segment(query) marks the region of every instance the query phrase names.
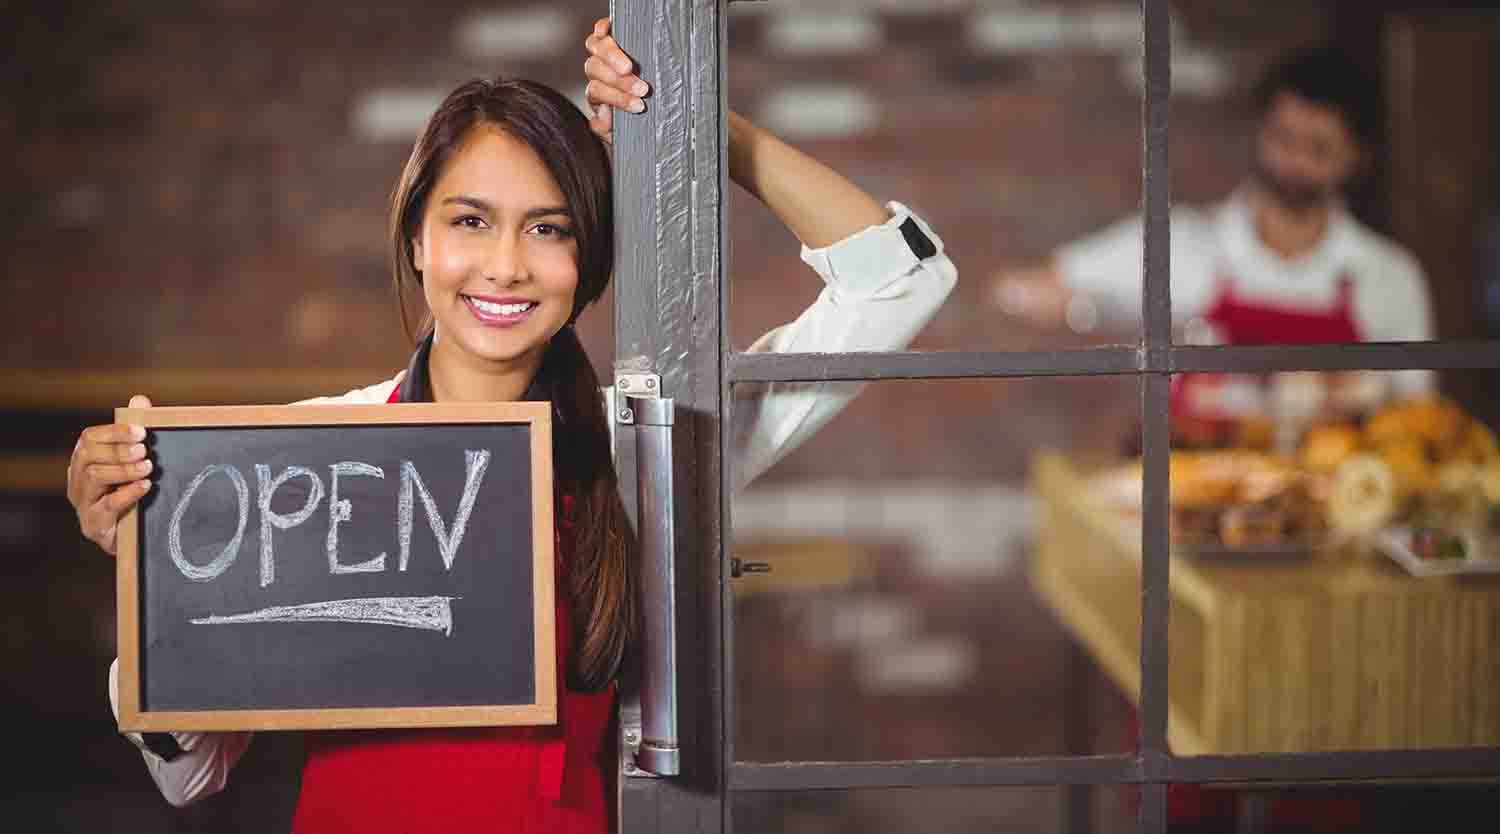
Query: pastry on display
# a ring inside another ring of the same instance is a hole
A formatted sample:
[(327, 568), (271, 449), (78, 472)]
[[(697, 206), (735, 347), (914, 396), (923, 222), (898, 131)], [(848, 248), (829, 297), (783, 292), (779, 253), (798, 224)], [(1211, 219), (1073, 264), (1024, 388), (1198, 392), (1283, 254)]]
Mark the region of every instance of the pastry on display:
[[(1263, 425), (1240, 432), (1241, 445), (1217, 449), (1178, 449), (1171, 451), (1169, 467), (1170, 530), (1175, 546), (1257, 552), (1366, 537), (1406, 524), (1429, 530), (1459, 530), (1500, 543), (1500, 447), (1492, 430), (1449, 399), (1432, 397), (1393, 403), (1366, 416), (1321, 422), (1305, 429), (1293, 454), (1281, 455), (1265, 449)], [(1139, 512), (1142, 461), (1138, 459), (1095, 477), (1096, 494), (1115, 506)]]
[(1299, 463), (1310, 471), (1328, 473), (1334, 472), (1345, 461), (1361, 449), (1362, 440), (1360, 431), (1351, 424), (1338, 423), (1317, 425), (1308, 430), (1299, 453)]
[(1330, 526), (1339, 533), (1347, 535), (1361, 535), (1373, 533), (1391, 523), (1395, 518), (1400, 507), (1396, 476), (1387, 462), (1377, 455), (1363, 453), (1354, 456), (1345, 461), (1336, 472), (1328, 505)]

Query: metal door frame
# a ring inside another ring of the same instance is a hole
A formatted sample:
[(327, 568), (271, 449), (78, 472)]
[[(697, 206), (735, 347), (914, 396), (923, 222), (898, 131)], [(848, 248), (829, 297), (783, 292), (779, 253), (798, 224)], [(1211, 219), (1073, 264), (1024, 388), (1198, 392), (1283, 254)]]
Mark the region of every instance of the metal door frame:
[[(655, 372), (678, 407), (674, 438), (677, 589), (681, 778), (621, 777), (621, 832), (730, 832), (733, 792), (969, 786), (1140, 786), (1139, 830), (1147, 834), (1166, 832), (1166, 786), (1171, 783), (1300, 783), (1332, 780), (1493, 779), (1500, 771), (1500, 748), (1477, 748), (1177, 757), (1166, 747), (1167, 689), (1169, 377), (1174, 373), (1315, 370), (1500, 369), (1500, 341), (1385, 343), (1328, 346), (1204, 347), (1173, 345), (1170, 325), (1168, 136), (1171, 46), (1168, 0), (1143, 0), (1144, 104), (1144, 330), (1137, 346), (1013, 353), (739, 354), (729, 343), (724, 196), (727, 188), (724, 43), (727, 17), (723, 0), (611, 0), (616, 35), (654, 89), (645, 115), (616, 114), (617, 241), (616, 308), (616, 373)], [(732, 540), (728, 423), (735, 384), (793, 381), (853, 381), (1130, 375), (1138, 378), (1144, 461), (1140, 727), (1137, 751), (1114, 755), (969, 758), (912, 761), (751, 763), (734, 760), (733, 610), (725, 542)], [(628, 504), (634, 495), (633, 451), (624, 432), (617, 457)]]

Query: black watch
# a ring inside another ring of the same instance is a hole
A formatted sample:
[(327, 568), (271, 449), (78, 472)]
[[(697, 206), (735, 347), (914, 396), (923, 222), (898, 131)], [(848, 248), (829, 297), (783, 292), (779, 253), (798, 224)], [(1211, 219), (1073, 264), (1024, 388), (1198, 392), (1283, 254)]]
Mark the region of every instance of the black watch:
[(165, 761), (172, 761), (184, 752), (173, 735), (166, 732), (146, 732), (141, 734), (143, 746), (157, 756)]
[(901, 225), (899, 229), (913, 254), (920, 260), (924, 260), (936, 254), (937, 248), (931, 240), (921, 229), (913, 218), (908, 217)]

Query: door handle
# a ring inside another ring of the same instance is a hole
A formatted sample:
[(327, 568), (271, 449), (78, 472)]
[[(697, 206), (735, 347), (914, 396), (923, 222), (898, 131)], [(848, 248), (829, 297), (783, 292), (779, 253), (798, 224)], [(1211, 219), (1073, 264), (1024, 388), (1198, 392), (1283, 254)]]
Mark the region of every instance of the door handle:
[(677, 702), (673, 467), (672, 444), (674, 402), (672, 398), (627, 396), (627, 406), (636, 439), (638, 522), (641, 562), (642, 634), (641, 733), (635, 762), (639, 769), (660, 776), (680, 775)]

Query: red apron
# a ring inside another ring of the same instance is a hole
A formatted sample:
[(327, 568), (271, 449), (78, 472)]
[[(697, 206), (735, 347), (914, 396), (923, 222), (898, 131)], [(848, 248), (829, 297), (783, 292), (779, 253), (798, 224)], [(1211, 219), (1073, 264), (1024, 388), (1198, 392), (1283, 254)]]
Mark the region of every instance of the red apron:
[[(1340, 279), (1337, 297), (1328, 309), (1311, 311), (1246, 299), (1235, 293), (1232, 280), (1220, 280), (1217, 296), (1204, 317), (1226, 344), (1237, 345), (1314, 344), (1361, 342), (1360, 330), (1354, 316), (1352, 280), (1346, 276)], [(1341, 831), (1360, 824), (1361, 810), (1358, 800), (1325, 796), (1281, 798), (1272, 801), (1269, 812), (1272, 824), (1305, 826), (1309, 831)], [(1190, 784), (1175, 784), (1168, 786), (1168, 818), (1170, 822), (1222, 825), (1225, 830), (1233, 830), (1238, 791), (1205, 788)], [(1197, 413), (1193, 407), (1194, 386), (1223, 385), (1225, 374), (1196, 374), (1173, 378), (1172, 402), (1174, 430), (1181, 424), (1188, 434), (1202, 435), (1220, 430), (1223, 415)]]
[[(560, 694), (557, 726), (321, 732), (305, 734), (306, 757), (293, 834), (468, 834), (480, 832), (555, 832), (559, 834), (601, 834), (612, 830), (615, 747), (612, 736), (616, 686), (593, 692), (575, 692), (566, 686), (566, 660), (571, 648), (570, 607), (560, 578), (556, 603), (557, 678)], [(565, 577), (572, 550), (571, 502), (564, 495), (558, 525), (558, 577)], [(399, 387), (389, 401), (399, 401)]]
[[(1217, 296), (1203, 317), (1222, 343), (1232, 345), (1315, 344), (1359, 342), (1362, 338), (1354, 313), (1353, 282), (1346, 276), (1339, 280), (1337, 296), (1332, 305), (1323, 310), (1310, 310), (1243, 298), (1235, 292), (1233, 279), (1221, 279)], [(1245, 378), (1232, 375), (1207, 373), (1175, 376), (1172, 381), (1171, 402), (1174, 437), (1191, 442), (1212, 445), (1228, 439), (1235, 421), (1232, 409), (1207, 404), (1225, 400), (1228, 386), (1251, 384)]]

